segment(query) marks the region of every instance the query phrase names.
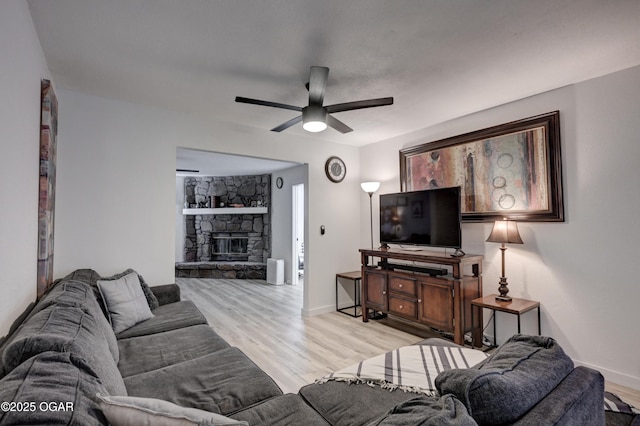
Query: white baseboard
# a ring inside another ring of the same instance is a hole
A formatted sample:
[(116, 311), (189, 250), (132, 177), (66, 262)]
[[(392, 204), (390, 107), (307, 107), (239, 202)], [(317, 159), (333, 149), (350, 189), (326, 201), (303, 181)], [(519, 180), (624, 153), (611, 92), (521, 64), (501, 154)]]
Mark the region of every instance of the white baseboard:
[(640, 378), (631, 376), (626, 374), (604, 368), (579, 361), (574, 360), (575, 364), (590, 368), (598, 371), (604, 376), (605, 380), (613, 383), (634, 389), (640, 390)]
[(319, 315), (335, 311), (335, 305), (327, 305), (327, 306), (310, 309), (306, 309), (302, 308), (301, 311), (301, 315), (304, 317), (310, 317)]

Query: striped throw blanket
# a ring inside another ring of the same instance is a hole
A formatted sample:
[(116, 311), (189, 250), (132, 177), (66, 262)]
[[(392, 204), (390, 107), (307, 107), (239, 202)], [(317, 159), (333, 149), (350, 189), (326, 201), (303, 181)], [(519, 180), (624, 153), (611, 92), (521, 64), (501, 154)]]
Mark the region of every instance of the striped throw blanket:
[[(619, 396), (611, 392), (605, 391), (604, 394), (604, 407), (606, 411), (616, 412), (636, 416), (637, 424), (640, 425), (640, 410), (622, 400)], [(636, 425), (633, 422), (632, 425)]]
[(432, 396), (436, 396), (435, 377), (444, 370), (468, 368), (484, 360), (488, 356), (483, 352), (469, 348), (425, 345), (413, 345), (402, 347), (378, 356), (368, 359), (316, 380), (316, 383), (325, 383), (329, 381), (340, 381), (350, 383), (365, 383), (371, 386), (379, 386), (388, 390), (400, 389), (404, 391), (426, 394)]

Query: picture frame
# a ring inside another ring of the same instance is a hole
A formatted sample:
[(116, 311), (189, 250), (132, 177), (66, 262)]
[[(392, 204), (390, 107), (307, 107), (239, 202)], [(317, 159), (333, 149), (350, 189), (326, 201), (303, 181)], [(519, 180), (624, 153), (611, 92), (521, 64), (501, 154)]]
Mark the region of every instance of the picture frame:
[(491, 222), (504, 218), (521, 221), (564, 222), (561, 148), (559, 119), (559, 110), (472, 132), (399, 150), (401, 191), (413, 191), (441, 187), (461, 186), (462, 221), (467, 222)]
[(37, 298), (39, 299), (53, 282), (54, 231), (56, 172), (57, 134), (58, 120), (58, 103), (53, 87), (48, 79), (42, 79), (41, 84), (41, 105), (40, 138), (39, 181), (37, 267)]

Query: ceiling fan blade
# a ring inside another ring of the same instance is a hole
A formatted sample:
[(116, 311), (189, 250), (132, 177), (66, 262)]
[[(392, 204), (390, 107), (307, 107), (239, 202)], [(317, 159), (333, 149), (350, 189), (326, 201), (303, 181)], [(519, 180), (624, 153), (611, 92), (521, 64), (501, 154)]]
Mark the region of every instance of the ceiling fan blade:
[(327, 124), (342, 133), (348, 133), (352, 131), (354, 130), (348, 126), (341, 121), (329, 115), (327, 115)]
[(243, 103), (272, 107), (291, 110), (302, 112), (302, 107), (299, 107), (286, 104), (279, 103), (248, 98), (238, 96), (235, 99), (236, 102)]
[(322, 106), (324, 98), (324, 93), (326, 88), (329, 70), (329, 68), (325, 67), (312, 66), (310, 69), (309, 89), (309, 105), (317, 105)]
[(278, 132), (280, 132), (302, 121), (302, 115), (301, 115), (294, 118), (271, 129), (271, 131)]
[(375, 107), (389, 105), (393, 105), (393, 97), (386, 97), (388, 98), (383, 98), (364, 100), (331, 105), (325, 107), (328, 113), (332, 113), (352, 110)]

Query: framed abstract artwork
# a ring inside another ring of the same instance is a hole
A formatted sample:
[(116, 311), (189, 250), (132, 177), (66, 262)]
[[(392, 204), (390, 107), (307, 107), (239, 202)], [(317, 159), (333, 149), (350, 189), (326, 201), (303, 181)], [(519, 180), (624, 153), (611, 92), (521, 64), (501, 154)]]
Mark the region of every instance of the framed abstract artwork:
[(58, 106), (56, 96), (49, 80), (42, 79), (41, 84), (41, 107), (39, 185), (38, 226), (37, 279), (37, 298), (41, 297), (53, 280), (54, 219), (55, 205), (56, 159), (57, 115)]
[(441, 187), (461, 186), (462, 219), (466, 222), (487, 222), (505, 218), (522, 221), (564, 221), (564, 213), (559, 120), (559, 112), (555, 111), (469, 133), (400, 150), (401, 191), (413, 191)]

